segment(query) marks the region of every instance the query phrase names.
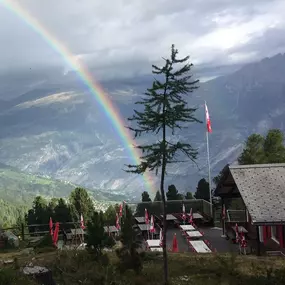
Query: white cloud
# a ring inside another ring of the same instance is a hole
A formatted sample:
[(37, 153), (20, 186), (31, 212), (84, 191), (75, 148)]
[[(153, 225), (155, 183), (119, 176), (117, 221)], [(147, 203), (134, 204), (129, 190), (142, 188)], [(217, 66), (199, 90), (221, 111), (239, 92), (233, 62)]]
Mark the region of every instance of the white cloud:
[[(150, 73), (151, 63), (155, 63), (168, 54), (171, 44), (175, 43), (182, 55), (190, 55), (195, 64), (201, 64), (222, 65), (249, 61), (268, 56), (268, 52), (260, 47), (263, 52), (258, 52), (250, 48), (252, 42), (258, 39), (265, 38), (269, 30), (285, 31), (285, 19), (282, 11), (285, 11), (285, 1), (281, 0), (268, 1), (262, 0), (245, 1), (215, 0), (194, 0), (190, 1), (178, 0), (174, 1), (158, 0), (151, 2), (140, 0), (133, 1), (129, 0), (87, 0), (83, 1), (75, 0), (51, 0), (47, 1), (29, 0), (16, 0), (20, 5), (27, 10), (40, 22), (59, 40), (71, 50), (78, 59), (83, 61), (96, 72), (99, 78), (112, 77), (127, 77), (132, 75)], [(24, 69), (30, 67), (61, 66), (63, 74), (66, 74), (69, 68), (60, 56), (37, 34), (23, 23), (15, 14), (11, 13), (0, 2), (0, 16), (1, 20), (0, 33), (1, 42), (0, 53), (0, 72), (5, 72), (9, 69)], [(278, 46), (279, 53), (285, 46)], [(236, 50), (242, 46), (243, 51)]]

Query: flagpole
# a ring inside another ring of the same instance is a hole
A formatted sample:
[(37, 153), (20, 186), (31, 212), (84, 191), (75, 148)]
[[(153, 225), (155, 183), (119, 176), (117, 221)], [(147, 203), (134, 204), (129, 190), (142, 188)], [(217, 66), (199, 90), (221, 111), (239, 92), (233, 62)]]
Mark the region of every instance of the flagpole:
[[(207, 153), (208, 169), (208, 178), (209, 182), (208, 180), (209, 186), (209, 195), (210, 199), (209, 197), (210, 205), (210, 214), (213, 219), (212, 199), (211, 190), (211, 171), (210, 160), (209, 143), (209, 136), (207, 126), (206, 127), (206, 137)], [(205, 109), (206, 107), (206, 100), (205, 102)], [(206, 125), (207, 123), (207, 117), (206, 119)], [(205, 113), (206, 115), (206, 112)]]

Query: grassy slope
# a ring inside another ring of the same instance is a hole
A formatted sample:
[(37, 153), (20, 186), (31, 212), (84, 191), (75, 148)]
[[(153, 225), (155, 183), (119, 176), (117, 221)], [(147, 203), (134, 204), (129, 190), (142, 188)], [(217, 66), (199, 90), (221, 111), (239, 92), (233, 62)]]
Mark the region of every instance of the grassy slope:
[[(17, 203), (30, 202), (35, 196), (40, 195), (48, 198), (51, 197), (67, 197), (70, 193), (77, 185), (61, 181), (39, 176), (22, 172), (12, 167), (2, 164), (0, 164), (0, 199), (13, 203)], [(96, 200), (110, 200), (116, 197), (112, 197), (112, 195), (106, 195), (101, 192), (97, 190), (92, 190), (94, 191), (89, 191), (91, 196)]]
[[(5, 227), (14, 224), (18, 216), (27, 211), (28, 207), (31, 206), (32, 200), (38, 195), (48, 198), (55, 197), (68, 197), (71, 191), (77, 187), (77, 185), (35, 175), (22, 172), (12, 167), (0, 163), (0, 224)], [(95, 207), (99, 209), (106, 208), (111, 202), (109, 202), (110, 198), (118, 198), (111, 195), (107, 196), (98, 191), (94, 190), (88, 192), (94, 199)]]
[(60, 195), (64, 196), (66, 195), (75, 188), (75, 185), (70, 184), (66, 184), (62, 182), (40, 177), (34, 175), (28, 174), (18, 171), (15, 169), (6, 167), (1, 165), (0, 168), (0, 197), (4, 200), (12, 202), (18, 202), (29, 201), (37, 195), (41, 195), (47, 197), (56, 197)]
[[(284, 259), (278, 258), (258, 258), (254, 256), (236, 257), (210, 254), (212, 255), (186, 254), (173, 254), (169, 253), (169, 275), (172, 285), (182, 285), (186, 284), (205, 285), (230, 285), (258, 285), (271, 284), (278, 285), (284, 284), (285, 272), (284, 267), (285, 263)], [(143, 270), (141, 274), (137, 275), (132, 271), (121, 273), (117, 270), (118, 258), (112, 253), (108, 254), (109, 262), (105, 262), (100, 265), (94, 261), (94, 256), (85, 252), (64, 252), (47, 252), (34, 256), (18, 256), (18, 263), (20, 266), (28, 263), (33, 259), (33, 264), (36, 265), (46, 266), (52, 270), (54, 278), (61, 284), (94, 284), (139, 285), (143, 284), (154, 285), (158, 285), (163, 284), (162, 255), (149, 253), (144, 257)], [(3, 255), (0, 254), (0, 259), (8, 259), (13, 257), (9, 254)], [(13, 284), (23, 284), (16, 282)]]

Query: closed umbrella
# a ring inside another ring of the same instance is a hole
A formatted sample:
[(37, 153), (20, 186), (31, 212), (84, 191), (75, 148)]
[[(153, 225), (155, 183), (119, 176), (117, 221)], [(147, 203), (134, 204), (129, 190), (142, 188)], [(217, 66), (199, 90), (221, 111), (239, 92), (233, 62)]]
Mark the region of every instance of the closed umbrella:
[(182, 205), (182, 218), (184, 222), (185, 225), (186, 216), (185, 209), (185, 207), (184, 202)]
[(50, 235), (53, 236), (53, 222), (51, 217), (50, 216), (49, 225), (50, 231)]
[(163, 236), (162, 227), (160, 230), (160, 245), (162, 248), (163, 244)]
[(193, 223), (193, 219), (192, 208), (190, 209), (189, 218), (189, 222), (192, 226)]
[(59, 230), (59, 222), (56, 222), (55, 226), (55, 230), (53, 234), (53, 242), (55, 246), (57, 245)]
[(178, 246), (176, 234), (175, 232), (173, 239), (172, 248), (172, 252), (178, 252)]

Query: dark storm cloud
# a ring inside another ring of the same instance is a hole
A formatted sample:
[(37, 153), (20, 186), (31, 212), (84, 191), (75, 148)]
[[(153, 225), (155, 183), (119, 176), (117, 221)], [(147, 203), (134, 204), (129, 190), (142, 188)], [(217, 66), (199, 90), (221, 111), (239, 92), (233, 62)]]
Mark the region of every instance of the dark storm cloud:
[[(215, 66), (223, 66), (238, 65), (268, 56), (275, 52), (285, 51), (285, 41), (279, 37), (285, 30), (285, 21), (283, 14), (285, 7), (285, 1), (281, 0), (241, 0), (237, 1), (227, 0), (178, 0), (174, 1), (162, 0), (153, 1), (146, 4), (145, 0), (119, 0), (115, 1), (107, 0), (94, 1), (60, 0), (41, 1), (35, 0), (18, 0), (21, 6), (28, 10), (48, 31), (69, 49), (77, 59), (87, 64), (99, 80), (105, 80), (138, 76), (150, 73), (151, 63), (158, 63), (162, 56), (168, 56), (171, 43), (175, 43), (182, 56), (191, 54), (191, 59), (197, 67), (199, 74), (203, 74), (202, 67), (209, 67), (213, 70), (212, 75), (207, 71), (207, 77), (215, 76)], [(36, 74), (30, 74), (30, 84), (40, 84), (40, 82), (56, 80), (71, 80), (70, 66), (62, 58), (43, 38), (0, 4), (0, 16), (1, 20), (0, 31), (1, 44), (0, 49), (0, 74), (5, 74), (13, 78), (12, 73), (26, 72), (29, 68), (44, 70)], [(25, 82), (28, 82), (29, 74), (25, 74)]]

